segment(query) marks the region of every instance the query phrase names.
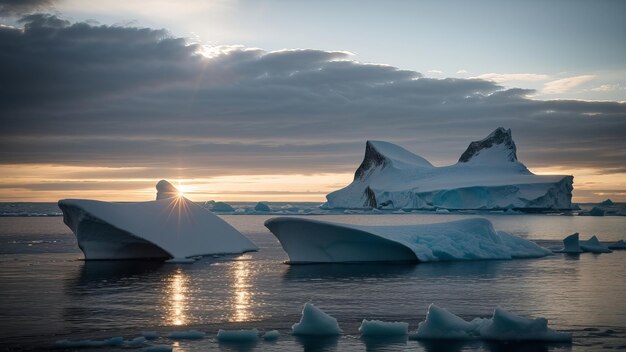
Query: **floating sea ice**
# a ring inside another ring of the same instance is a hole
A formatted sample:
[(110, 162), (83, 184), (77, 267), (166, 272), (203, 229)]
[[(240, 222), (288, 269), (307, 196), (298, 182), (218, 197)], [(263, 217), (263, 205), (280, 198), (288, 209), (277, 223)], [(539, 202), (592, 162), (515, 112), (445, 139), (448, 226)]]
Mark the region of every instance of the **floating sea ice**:
[(609, 245), (608, 248), (612, 250), (626, 250), (626, 242), (623, 240), (619, 240), (619, 241), (613, 244), (614, 245)]
[(408, 335), (408, 323), (402, 322), (385, 322), (377, 320), (368, 320), (364, 319), (359, 329), (361, 336), (389, 336)]
[(126, 347), (135, 348), (141, 347), (145, 345), (147, 339), (143, 336), (141, 336), (125, 342)]
[(447, 209), (443, 208), (437, 208), (435, 212), (435, 213), (442, 214), (447, 214), (451, 212)]
[(579, 244), (579, 233), (575, 233), (570, 235), (563, 239), (563, 240), (564, 247), (563, 248), (559, 250), (555, 250), (554, 252), (559, 253), (568, 253), (570, 254), (581, 253), (583, 252)]
[(335, 318), (327, 314), (310, 303), (305, 303), (302, 313), (302, 316), (300, 322), (293, 325), (292, 328), (292, 333), (295, 335), (340, 335), (342, 332)]
[(601, 245), (599, 241), (595, 235), (588, 239), (590, 240), (580, 242), (580, 247), (584, 252), (599, 253), (610, 253), (611, 251), (608, 247)]
[(477, 318), (469, 322), (443, 308), (439, 307), (432, 303), (428, 309), (426, 320), (419, 323), (417, 333), (413, 336), (417, 339), (470, 339), (478, 336), (477, 328), (484, 322), (485, 319)]
[(55, 342), (54, 346), (58, 348), (76, 348), (99, 347), (104, 347), (121, 346), (125, 343), (123, 337), (113, 337), (113, 338), (102, 340), (60, 340)]
[(217, 334), (217, 340), (221, 342), (252, 342), (257, 341), (259, 333), (257, 329), (243, 330), (224, 330), (220, 329)]
[(275, 330), (271, 330), (264, 333), (262, 337), (265, 341), (274, 341), (278, 339), (280, 335), (279, 331)]
[(203, 332), (202, 332), (195, 330), (187, 330), (185, 331), (178, 331), (172, 332), (167, 335), (168, 338), (173, 339), (202, 339), (207, 335)]
[(530, 319), (516, 315), (500, 308), (495, 308), (492, 319), (487, 319), (479, 328), (480, 336), (482, 339), (503, 341), (533, 341), (556, 342), (572, 342), (572, 334), (568, 333), (557, 332), (547, 327), (548, 319), (542, 318)]
[(259, 202), (255, 205), (254, 209), (255, 211), (262, 212), (270, 212), (271, 210), (271, 209), (267, 203), (263, 202)]
[(215, 202), (211, 210), (215, 212), (234, 212), (235, 210), (230, 204), (223, 202)]

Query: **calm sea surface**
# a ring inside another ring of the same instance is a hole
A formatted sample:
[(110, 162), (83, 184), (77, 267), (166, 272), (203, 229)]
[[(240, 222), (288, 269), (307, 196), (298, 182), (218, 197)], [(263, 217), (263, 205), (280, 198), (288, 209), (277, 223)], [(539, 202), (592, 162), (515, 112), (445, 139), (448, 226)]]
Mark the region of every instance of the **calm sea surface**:
[[(148, 345), (171, 345), (177, 351), (227, 350), (232, 351), (331, 351), (354, 350), (383, 351), (577, 351), (626, 349), (626, 251), (616, 251), (610, 254), (555, 255), (540, 259), (524, 260), (433, 263), (410, 265), (390, 264), (312, 265), (290, 266), (283, 263), (287, 258), (278, 242), (262, 224), (270, 215), (223, 215), (224, 219), (261, 247), (258, 252), (235, 256), (207, 257), (191, 265), (178, 265), (155, 262), (85, 262), (72, 234), (59, 217), (0, 217), (0, 350), (35, 350), (49, 348), (60, 339), (103, 339), (115, 336), (136, 337), (144, 330), (156, 330), (162, 336), (174, 330), (198, 329), (207, 333), (207, 339), (175, 341), (162, 337)], [(490, 316), (494, 307), (500, 306), (519, 315), (548, 318), (551, 327), (574, 333), (574, 345), (503, 345), (478, 342), (427, 343), (403, 339), (387, 340), (363, 340), (357, 330), (363, 318), (408, 322), (412, 331), (424, 317), (429, 303), (435, 303), (467, 319)], [(562, 237), (579, 231), (583, 240), (595, 233), (603, 243), (626, 239), (626, 217), (592, 217), (529, 215), (480, 215), (492, 221), (496, 229), (511, 232), (549, 247), (559, 247)], [(344, 332), (343, 337), (330, 339), (298, 339), (290, 335), (290, 326), (299, 320), (304, 302), (311, 302), (337, 318)], [(381, 215), (307, 215), (311, 218), (358, 224), (403, 224), (440, 222), (478, 216), (474, 215), (385, 214)], [(276, 329), (282, 334), (279, 340), (246, 345), (218, 344), (214, 335), (220, 329), (257, 328), (262, 331)]]

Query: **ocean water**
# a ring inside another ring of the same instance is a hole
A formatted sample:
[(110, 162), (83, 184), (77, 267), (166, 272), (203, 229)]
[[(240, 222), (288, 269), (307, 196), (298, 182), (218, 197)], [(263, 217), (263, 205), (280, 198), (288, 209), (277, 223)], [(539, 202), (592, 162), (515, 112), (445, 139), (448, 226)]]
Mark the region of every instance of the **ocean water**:
[[(258, 252), (232, 256), (207, 257), (189, 266), (140, 261), (83, 261), (74, 237), (59, 217), (0, 217), (0, 348), (4, 350), (33, 350), (52, 349), (57, 340), (102, 339), (118, 336), (130, 339), (147, 330), (157, 331), (161, 337), (148, 345), (170, 345), (177, 351), (361, 351), (598, 351), (626, 349), (626, 250), (607, 254), (555, 255), (540, 259), (412, 264), (335, 264), (291, 266), (283, 263), (288, 259), (278, 242), (262, 225), (269, 215), (221, 215), (260, 247)], [(422, 342), (404, 339), (369, 340), (360, 338), (357, 330), (363, 318), (408, 322), (412, 331), (424, 317), (429, 303), (435, 303), (467, 319), (490, 316), (496, 305), (523, 316), (548, 318), (551, 328), (574, 333), (574, 344), (499, 344), (479, 342)], [(550, 247), (559, 247), (562, 237), (580, 231), (582, 240), (595, 233), (604, 243), (626, 238), (626, 217), (601, 217), (488, 214), (471, 215), (453, 214), (408, 214), (358, 215), (306, 215), (316, 219), (359, 224), (402, 224), (439, 222), (477, 216), (489, 218), (498, 230), (508, 231)], [(329, 339), (301, 339), (290, 335), (290, 325), (299, 321), (302, 305), (310, 301), (338, 319), (345, 335)], [(247, 344), (220, 344), (214, 339), (218, 329), (257, 328), (262, 331), (276, 329), (282, 333), (278, 341)], [(170, 331), (194, 329), (208, 333), (206, 339), (174, 341), (165, 337)], [(88, 350), (104, 351), (120, 349), (103, 347)]]

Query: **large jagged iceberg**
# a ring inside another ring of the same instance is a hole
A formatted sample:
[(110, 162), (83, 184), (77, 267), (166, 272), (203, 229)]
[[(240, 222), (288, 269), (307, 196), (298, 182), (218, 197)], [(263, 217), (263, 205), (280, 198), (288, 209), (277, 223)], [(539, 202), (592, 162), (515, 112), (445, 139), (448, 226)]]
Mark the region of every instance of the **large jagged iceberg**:
[(370, 208), (393, 209), (515, 209), (531, 211), (563, 210), (572, 208), (571, 198), (573, 187), (573, 176), (553, 175), (536, 175), (529, 171), (526, 166), (517, 159), (516, 146), (511, 135), (511, 131), (500, 127), (483, 140), (472, 142), (455, 165), (436, 167), (425, 159), (391, 143), (379, 141), (367, 141), (364, 160), (356, 171), (353, 182), (346, 187), (328, 194), (324, 208), (342, 208), (355, 209)]
[(167, 181), (162, 180), (157, 185), (157, 200), (144, 202), (118, 203), (78, 199), (62, 199), (57, 203), (63, 213), (63, 220), (76, 236), (79, 246), (87, 259), (145, 259), (152, 258), (169, 259), (173, 258), (177, 260), (197, 256), (215, 254), (231, 254), (258, 250), (257, 246), (226, 222), (211, 212), (180, 195), (177, 189)]
[(496, 231), (488, 219), (477, 218), (441, 223), (391, 226), (366, 226), (336, 223), (293, 217), (277, 217), (266, 221), (265, 226), (276, 236), (287, 253), (292, 264), (299, 263), (362, 262), (375, 261), (417, 261), (421, 262), (459, 260), (504, 259), (542, 257), (551, 254), (551, 251), (532, 242), (505, 232)]

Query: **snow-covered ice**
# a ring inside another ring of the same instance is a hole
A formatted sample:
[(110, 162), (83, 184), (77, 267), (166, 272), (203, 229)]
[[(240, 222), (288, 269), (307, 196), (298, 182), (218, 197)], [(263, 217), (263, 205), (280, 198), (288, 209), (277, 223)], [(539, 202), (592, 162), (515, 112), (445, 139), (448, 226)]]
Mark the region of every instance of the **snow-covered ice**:
[(74, 199), (59, 200), (58, 204), (63, 212), (63, 220), (76, 236), (80, 247), (87, 259), (104, 259), (173, 258), (179, 262), (191, 257), (211, 254), (240, 253), (259, 249), (251, 241), (222, 219), (204, 208), (181, 196), (165, 197), (172, 194), (175, 187), (163, 180), (158, 183), (158, 200), (145, 202), (119, 203)]
[(283, 248), (287, 253), (291, 263), (393, 261), (419, 261), (423, 262), (457, 260), (504, 259), (541, 257), (551, 254), (551, 251), (532, 242), (504, 232), (496, 231), (489, 220), (479, 218), (440, 223), (392, 226), (365, 226), (327, 222), (309, 219), (289, 217), (279, 217), (266, 220), (265, 225), (279, 240)]
[(589, 240), (585, 241), (580, 241), (580, 248), (584, 251), (582, 252), (601, 253), (608, 253), (613, 252), (606, 246), (601, 245), (597, 237), (594, 234)]
[(469, 322), (438, 306), (431, 304), (425, 321), (419, 323), (418, 332), (414, 335), (418, 339), (476, 339), (506, 341), (531, 341), (554, 342), (572, 342), (572, 334), (555, 331), (549, 328), (545, 318), (532, 319), (516, 315), (501, 308), (495, 308), (492, 318), (476, 318)]
[(259, 331), (257, 329), (241, 330), (224, 330), (220, 329), (217, 334), (217, 340), (221, 342), (252, 342), (258, 340)]
[(272, 330), (265, 332), (262, 337), (264, 341), (276, 341), (280, 336), (280, 334), (278, 330)]
[(408, 328), (409, 324), (404, 322), (387, 322), (376, 320), (368, 320), (364, 319), (361, 325), (358, 329), (362, 336), (389, 336), (408, 335)]
[(339, 326), (337, 320), (333, 317), (324, 312), (310, 303), (305, 303), (302, 313), (301, 319), (299, 323), (295, 323), (292, 327), (292, 333), (295, 335), (340, 335), (342, 331)]
[(191, 329), (193, 330), (176, 331), (172, 332), (167, 335), (168, 338), (173, 339), (189, 339), (193, 340), (202, 339), (207, 335), (205, 333), (200, 331), (195, 330)]
[(571, 199), (573, 187), (573, 177), (562, 175), (535, 175), (522, 163), (517, 159), (516, 150), (510, 131), (500, 127), (483, 140), (472, 142), (456, 164), (440, 167), (434, 166), (425, 159), (391, 143), (379, 141), (367, 141), (364, 159), (356, 171), (353, 182), (344, 188), (328, 194), (324, 208), (333, 208), (428, 209), (433, 210), (437, 208), (452, 209), (531, 209), (535, 211), (566, 209), (572, 209)]

